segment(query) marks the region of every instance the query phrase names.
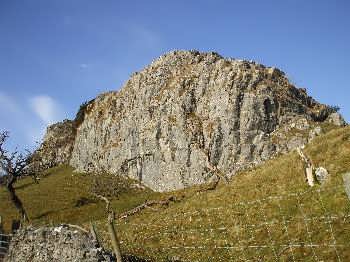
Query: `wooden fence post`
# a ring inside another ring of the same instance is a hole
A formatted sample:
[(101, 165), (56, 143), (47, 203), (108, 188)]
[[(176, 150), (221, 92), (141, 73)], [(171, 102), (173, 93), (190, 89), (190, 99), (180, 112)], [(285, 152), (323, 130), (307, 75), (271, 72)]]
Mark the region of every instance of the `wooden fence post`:
[(95, 242), (96, 240), (97, 245), (100, 246), (100, 242), (98, 238), (94, 224), (90, 221), (90, 231), (94, 240)]
[(306, 165), (305, 172), (306, 178), (308, 183), (310, 187), (314, 186), (314, 177), (313, 172), (314, 168), (312, 162), (306, 157), (301, 148), (302, 147), (298, 147), (297, 150), (298, 153), (302, 160), (305, 164)]
[(116, 256), (117, 262), (122, 262), (122, 254), (121, 256), (120, 246), (116, 231), (114, 224), (115, 214), (113, 210), (111, 210), (110, 202), (109, 201), (106, 197), (96, 194), (93, 195), (105, 201), (106, 203), (106, 209), (108, 216), (107, 222), (108, 226), (108, 229), (110, 236), (112, 244), (113, 250)]
[(3, 233), (4, 229), (3, 231), (3, 224), (2, 217), (0, 214), (0, 234)]
[(113, 211), (109, 213), (108, 220), (108, 229), (110, 236), (112, 244), (113, 250), (116, 256), (117, 262), (122, 262), (122, 258), (120, 248), (119, 242), (116, 231), (114, 225), (114, 213)]

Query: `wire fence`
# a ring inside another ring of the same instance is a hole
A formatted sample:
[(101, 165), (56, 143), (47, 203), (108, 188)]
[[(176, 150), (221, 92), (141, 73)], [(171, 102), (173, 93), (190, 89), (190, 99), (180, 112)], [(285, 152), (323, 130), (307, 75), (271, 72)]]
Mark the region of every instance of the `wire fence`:
[[(228, 198), (218, 195), (214, 195), (206, 199), (198, 206), (189, 205), (176, 209), (176, 213), (172, 213), (171, 208), (163, 210), (161, 214), (152, 210), (153, 215), (147, 215), (147, 221), (134, 219), (118, 220), (117, 227), (121, 242), (122, 253), (154, 259), (152, 261), (248, 261), (336, 261), (341, 262), (350, 261), (350, 202), (347, 194), (349, 186), (344, 178), (344, 185), (311, 188), (301, 191), (276, 195), (269, 195), (260, 198), (248, 197), (243, 201), (234, 202), (220, 201)], [(10, 235), (0, 234), (0, 262), (8, 251)], [(100, 227), (97, 231), (98, 237), (104, 246), (108, 246), (109, 238), (108, 233)]]
[[(177, 214), (169, 214), (169, 216), (160, 216), (155, 220), (148, 223), (136, 223), (132, 220), (125, 222), (118, 223), (122, 241), (122, 249), (143, 254), (149, 257), (154, 257), (156, 249), (163, 257), (174, 258), (178, 261), (315, 261), (350, 261), (350, 211), (349, 200), (344, 191), (344, 185), (325, 188), (309, 189), (304, 191), (234, 203), (223, 202), (220, 206), (210, 207), (210, 199), (207, 207), (191, 211), (185, 210)], [(134, 246), (130, 247), (134, 241)]]

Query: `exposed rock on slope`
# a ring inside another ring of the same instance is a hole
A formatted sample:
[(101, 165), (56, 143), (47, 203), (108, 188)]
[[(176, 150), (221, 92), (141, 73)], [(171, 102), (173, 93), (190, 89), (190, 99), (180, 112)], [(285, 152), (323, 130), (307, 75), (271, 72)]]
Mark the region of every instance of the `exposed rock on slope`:
[(338, 126), (346, 126), (346, 122), (345, 121), (341, 115), (337, 113), (334, 113), (330, 114), (328, 118), (328, 122)]
[(64, 120), (63, 122), (57, 123), (52, 125), (47, 128), (47, 131), (42, 143), (37, 151), (40, 154), (42, 163), (45, 166), (50, 167), (61, 164), (68, 163), (70, 159), (73, 148), (76, 132), (76, 126), (74, 121), (68, 120)]
[(101, 248), (97, 247), (95, 242), (84, 232), (67, 226), (61, 226), (57, 227), (45, 227), (37, 229), (32, 228), (21, 230), (16, 233), (11, 241), (10, 247), (8, 255), (5, 259), (5, 262), (21, 262), (25, 261), (38, 262), (45, 262), (50, 261), (54, 262), (69, 261), (82, 261), (87, 262), (106, 261), (114, 261), (113, 257)]
[(327, 106), (320, 104), (307, 95), (305, 89), (299, 89), (292, 85), (282, 71), (252, 62), (223, 58), (215, 53), (200, 53), (196, 51), (175, 51), (162, 56), (140, 72), (134, 73), (120, 91), (102, 94), (85, 106), (83, 120), (77, 125), (75, 139), (69, 139), (66, 148), (73, 148), (69, 157), (71, 165), (80, 171), (90, 171), (103, 170), (113, 173), (121, 173), (140, 180), (144, 184), (157, 191), (173, 190), (208, 181), (218, 172), (230, 176), (239, 170), (261, 162), (280, 152), (288, 151), (306, 142), (305, 136), (289, 138), (281, 131), (296, 127), (306, 131), (314, 127), (316, 122), (325, 121), (334, 110)]
[(52, 125), (48, 127), (42, 143), (36, 152), (38, 156), (44, 167), (52, 167), (61, 164), (69, 164), (75, 140), (77, 129), (85, 119), (85, 115), (87, 112), (87, 107), (94, 101), (92, 100), (82, 104), (79, 109), (74, 120), (64, 120), (61, 122)]

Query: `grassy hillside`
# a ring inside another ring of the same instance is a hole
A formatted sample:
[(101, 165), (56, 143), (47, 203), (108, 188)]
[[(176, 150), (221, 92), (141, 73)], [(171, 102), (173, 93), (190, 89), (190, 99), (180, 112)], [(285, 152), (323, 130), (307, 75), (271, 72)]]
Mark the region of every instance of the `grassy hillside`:
[[(72, 168), (67, 166), (61, 166), (48, 170), (41, 178), (38, 185), (30, 178), (26, 178), (19, 181), (16, 185), (17, 192), (25, 207), (32, 224), (36, 225), (41, 224), (51, 224), (64, 223), (81, 224), (88, 221), (93, 221), (105, 216), (105, 203), (97, 199), (90, 193), (94, 181), (94, 177), (86, 174), (74, 173)], [(110, 198), (113, 209), (119, 213), (127, 210), (142, 203), (147, 199), (157, 197), (159, 194), (147, 189), (143, 190), (131, 189), (130, 186), (127, 190)], [(0, 214), (4, 219), (5, 229), (9, 231), (11, 219), (18, 219), (19, 217), (11, 202), (9, 202), (7, 193), (4, 188), (0, 188)], [(105, 184), (115, 177), (102, 175)], [(125, 183), (131, 185), (135, 181), (125, 180)]]
[[(319, 137), (306, 147), (305, 152), (316, 166), (323, 166), (330, 172), (331, 178), (324, 184), (309, 188), (305, 181), (303, 163), (295, 152), (276, 158), (254, 169), (236, 175), (229, 184), (221, 184), (215, 191), (197, 192), (198, 187), (166, 194), (161, 194), (148, 191), (131, 190), (111, 198), (113, 208), (119, 213), (138, 205), (148, 199), (162, 199), (174, 193), (178, 200), (165, 207), (157, 206), (145, 210), (133, 216), (117, 221), (123, 251), (159, 261), (173, 260), (188, 261), (350, 261), (350, 203), (344, 190), (342, 174), (350, 170), (350, 126), (332, 131)], [(87, 221), (94, 220), (104, 241), (108, 246), (105, 223), (104, 203), (95, 200), (87, 193), (92, 183), (92, 177), (81, 174), (72, 174), (72, 169), (68, 167), (60, 167), (51, 170), (37, 185), (26, 179), (17, 184), (19, 194), (34, 224), (49, 223), (55, 224), (65, 222), (80, 224), (87, 227)], [(0, 213), (5, 219), (7, 227), (10, 219), (16, 217), (16, 212), (7, 200), (6, 191), (0, 189)], [(81, 201), (82, 197), (92, 201)], [(86, 205), (76, 205), (82, 202)]]
[[(124, 249), (142, 256), (155, 257), (159, 260), (175, 258), (185, 261), (303, 261), (338, 261), (350, 261), (349, 243), (350, 239), (350, 228), (349, 221), (350, 203), (344, 191), (342, 173), (350, 170), (350, 127), (336, 130), (316, 139), (305, 150), (316, 166), (325, 166), (331, 174), (331, 178), (324, 186), (317, 185), (313, 188), (308, 187), (305, 181), (303, 163), (295, 152), (274, 159), (255, 169), (236, 175), (229, 185), (222, 185), (215, 191), (196, 194), (185, 201), (173, 204), (169, 208), (157, 211), (149, 210), (120, 223), (119, 227)], [(101, 231), (104, 227), (104, 222), (100, 221)]]

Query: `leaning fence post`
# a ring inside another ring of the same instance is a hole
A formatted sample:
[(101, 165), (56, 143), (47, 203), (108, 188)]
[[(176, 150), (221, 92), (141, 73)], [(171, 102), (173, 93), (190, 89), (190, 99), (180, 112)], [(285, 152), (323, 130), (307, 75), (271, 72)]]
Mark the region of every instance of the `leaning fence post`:
[(108, 229), (110, 236), (112, 244), (113, 250), (116, 256), (117, 262), (122, 262), (122, 258), (120, 248), (119, 242), (116, 231), (114, 225), (114, 213), (113, 211), (109, 213), (108, 220)]
[(0, 214), (0, 235), (3, 231), (3, 226), (2, 217)]
[(310, 187), (314, 186), (314, 179), (313, 170), (314, 168), (311, 161), (306, 157), (301, 148), (302, 147), (297, 147), (297, 151), (302, 160), (306, 165), (305, 174), (306, 174), (306, 178), (308, 183)]
[(100, 242), (98, 238), (94, 224), (90, 221), (90, 231), (94, 240), (95, 242), (96, 240), (97, 245), (100, 246)]
[(122, 262), (122, 257), (120, 249), (119, 241), (117, 235), (114, 225), (114, 221), (115, 215), (113, 210), (111, 210), (111, 208), (110, 201), (105, 197), (101, 195), (95, 194), (93, 195), (105, 201), (106, 203), (106, 211), (108, 215), (107, 223), (108, 225), (108, 229), (112, 244), (114, 254), (115, 253), (117, 260), (117, 262)]

